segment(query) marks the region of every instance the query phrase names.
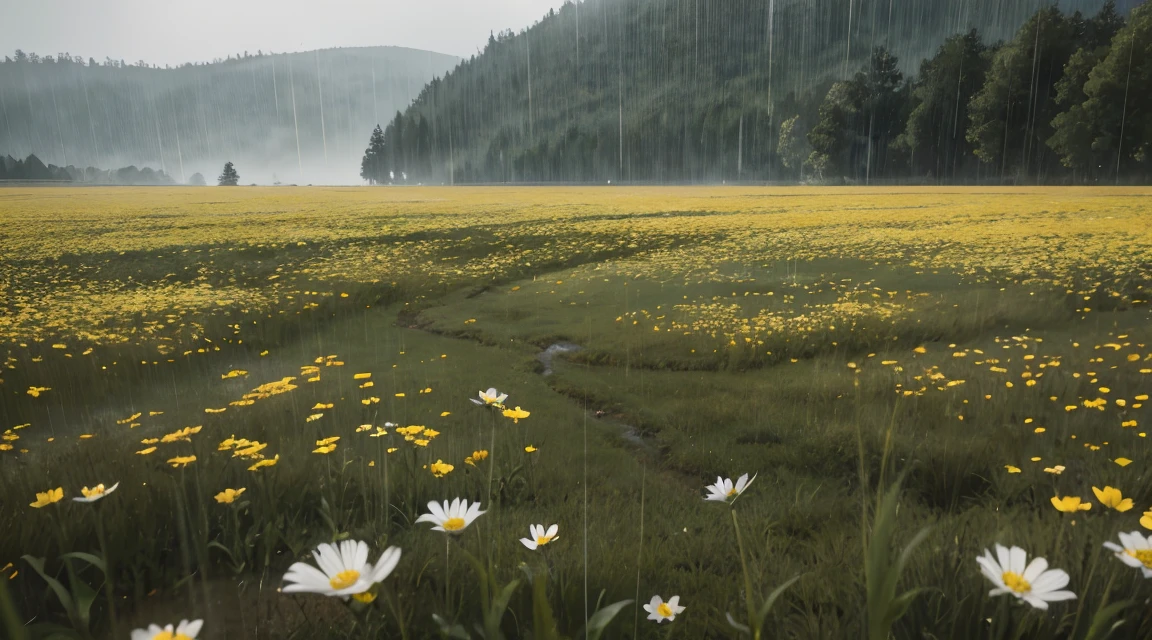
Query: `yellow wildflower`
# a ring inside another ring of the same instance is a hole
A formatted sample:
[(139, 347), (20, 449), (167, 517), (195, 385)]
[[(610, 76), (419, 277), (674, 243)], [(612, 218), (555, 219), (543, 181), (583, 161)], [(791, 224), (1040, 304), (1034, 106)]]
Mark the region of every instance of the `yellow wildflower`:
[(30, 503), (30, 506), (34, 508), (40, 508), (60, 501), (63, 497), (63, 491), (61, 486), (55, 489), (50, 489), (46, 492), (41, 493), (39, 492), (36, 493), (36, 502)]
[(1067, 513), (1074, 513), (1078, 511), (1086, 511), (1091, 509), (1092, 504), (1087, 502), (1082, 502), (1080, 497), (1068, 496), (1061, 498), (1055, 496), (1050, 500), (1054, 507), (1059, 511)]
[(273, 466), (277, 464), (279, 460), (279, 456), (278, 454), (272, 459), (264, 459), (257, 462), (253, 465), (248, 468), (248, 470), (253, 472), (265, 467), (269, 467)]
[(436, 462), (430, 465), (430, 470), (435, 477), (442, 477), (454, 470), (454, 466), (443, 462), (444, 461), (438, 459)]
[(176, 457), (168, 460), (167, 463), (174, 468), (185, 467), (193, 462), (197, 459), (195, 455), (190, 456)]
[(242, 494), (246, 491), (246, 488), (241, 488), (236, 490), (228, 488), (214, 496), (216, 501), (221, 504), (231, 504)]
[(242, 448), (238, 447), (233, 453), (233, 457), (239, 457), (249, 459), (256, 459), (264, 457), (259, 452), (268, 447), (267, 443), (253, 442), (248, 446)]
[(1132, 498), (1123, 498), (1120, 490), (1107, 485), (1103, 490), (1094, 486), (1092, 489), (1098, 501), (1104, 506), (1121, 512), (1125, 512), (1133, 508), (1134, 504)]
[(517, 405), (514, 409), (507, 409), (503, 410), (503, 416), (513, 419), (514, 423), (518, 423), (519, 419), (524, 419), (530, 416), (530, 412), (523, 410)]

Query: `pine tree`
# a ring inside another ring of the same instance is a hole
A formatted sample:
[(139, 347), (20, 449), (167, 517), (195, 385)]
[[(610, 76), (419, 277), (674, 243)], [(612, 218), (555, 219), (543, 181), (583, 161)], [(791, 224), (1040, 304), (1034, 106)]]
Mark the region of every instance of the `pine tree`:
[(965, 137), (981, 160), (999, 170), (1002, 177), (1041, 178), (1058, 165), (1058, 157), (1045, 143), (1052, 135), (1051, 123), (1058, 109), (1053, 99), (1057, 93), (1056, 84), (1064, 73), (1064, 67), (1076, 50), (1083, 35), (1082, 20), (1078, 15), (1066, 16), (1055, 6), (1041, 9), (1018, 31), (1015, 37), (995, 53), (981, 90), (973, 96), (969, 104), (970, 125)]
[(231, 161), (228, 161), (224, 166), (223, 173), (218, 177), (218, 186), (236, 186), (239, 180), (239, 176)]
[(902, 133), (895, 143), (908, 157), (911, 170), (916, 175), (929, 174), (940, 177), (960, 175), (973, 158), (971, 145), (965, 138), (969, 124), (968, 105), (972, 96), (982, 88), (991, 58), (977, 31), (973, 29), (966, 34), (949, 37), (940, 47), (934, 57), (923, 61), (912, 91), (912, 97), (917, 104), (907, 119)]
[(371, 184), (377, 184), (387, 181), (387, 164), (385, 156), (385, 143), (383, 129), (377, 124), (371, 135), (369, 145), (362, 160), (360, 176)]

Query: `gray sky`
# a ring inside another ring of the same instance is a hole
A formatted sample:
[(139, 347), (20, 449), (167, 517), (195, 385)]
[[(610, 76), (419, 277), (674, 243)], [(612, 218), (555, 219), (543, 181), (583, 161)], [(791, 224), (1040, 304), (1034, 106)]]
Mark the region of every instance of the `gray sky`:
[(199, 2), (195, 0), (51, 0), (47, 3), (16, 0), (0, 0), (0, 41), (6, 48), (0, 55), (11, 55), (16, 48), (51, 56), (64, 51), (103, 61), (106, 56), (133, 62), (141, 59), (159, 65), (208, 60), (248, 50), (284, 52), (347, 46), (395, 45), (435, 51), (464, 57), (483, 47), (490, 32), (510, 28), (517, 31), (542, 17), (551, 8), (559, 8), (564, 0), (240, 0)]

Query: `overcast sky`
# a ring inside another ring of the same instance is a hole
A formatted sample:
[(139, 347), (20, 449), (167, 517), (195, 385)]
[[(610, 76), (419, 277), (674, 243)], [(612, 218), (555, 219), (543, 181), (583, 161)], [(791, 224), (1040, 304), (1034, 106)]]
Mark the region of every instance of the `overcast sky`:
[(0, 42), (7, 49), (0, 54), (9, 56), (18, 48), (43, 55), (64, 52), (102, 60), (106, 57), (134, 62), (141, 59), (159, 65), (208, 60), (247, 50), (285, 52), (334, 47), (392, 45), (428, 50), (465, 57), (482, 48), (490, 32), (510, 28), (517, 31), (542, 17), (551, 8), (558, 8), (564, 0), (240, 0), (199, 2), (195, 0), (51, 0), (47, 2), (0, 0)]

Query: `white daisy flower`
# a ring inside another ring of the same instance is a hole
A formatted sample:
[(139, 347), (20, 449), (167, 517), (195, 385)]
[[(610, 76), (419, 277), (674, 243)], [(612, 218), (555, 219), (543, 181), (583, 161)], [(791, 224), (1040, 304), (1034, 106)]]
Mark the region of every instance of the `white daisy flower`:
[(1069, 583), (1069, 576), (1065, 571), (1057, 569), (1049, 570), (1047, 561), (1041, 557), (1034, 558), (1031, 562), (1026, 564), (1027, 557), (1025, 551), (1018, 547), (1005, 548), (1001, 545), (996, 545), (996, 559), (987, 548), (983, 556), (976, 558), (982, 572), (996, 587), (989, 592), (989, 596), (996, 596), (1008, 593), (1042, 610), (1048, 610), (1050, 602), (1054, 602), (1075, 599), (1076, 595), (1070, 591), (1060, 590)]
[(545, 531), (544, 525), (530, 525), (530, 538), (521, 538), (520, 541), (526, 547), (531, 550), (535, 550), (539, 547), (546, 545), (558, 538), (558, 524), (553, 524)]
[(382, 581), (394, 570), (401, 556), (401, 550), (396, 546), (389, 547), (383, 552), (375, 565), (368, 562), (369, 546), (363, 541), (346, 540), (341, 542), (339, 548), (334, 544), (321, 543), (312, 553), (320, 569), (303, 562), (295, 562), (285, 575), (284, 580), (290, 583), (281, 590), (286, 593), (314, 593), (345, 598), (368, 592), (376, 584)]
[(754, 480), (755, 476), (750, 479), (747, 473), (738, 478), (735, 484), (728, 478), (717, 477), (716, 483), (705, 487), (709, 493), (704, 499), (708, 501), (714, 501), (729, 502), (733, 501), (743, 493)]
[(480, 510), (480, 502), (475, 502), (469, 505), (468, 501), (457, 498), (450, 503), (445, 500), (442, 504), (432, 501), (427, 504), (430, 513), (424, 514), (417, 518), (416, 522), (431, 522), (436, 524), (432, 530), (455, 534), (459, 534), (477, 518), (485, 512)]
[(490, 388), (486, 391), (482, 390), (478, 392), (479, 399), (469, 399), (474, 403), (481, 406), (494, 405), (502, 405), (508, 394), (499, 392), (496, 388)]
[(654, 595), (649, 603), (643, 606), (644, 610), (649, 613), (647, 619), (661, 623), (665, 621), (673, 621), (677, 615), (684, 611), (685, 607), (679, 606), (679, 596), (674, 596), (665, 603), (660, 596)]
[(99, 484), (90, 489), (86, 486), (82, 488), (83, 497), (74, 497), (73, 501), (88, 503), (94, 502), (115, 491), (120, 486), (118, 482), (107, 489), (104, 484)]
[(131, 640), (195, 640), (203, 624), (203, 620), (196, 620), (192, 621), (182, 620), (176, 627), (171, 624), (161, 627), (156, 624), (152, 624), (146, 629), (136, 629), (131, 632)]
[(1129, 533), (1120, 533), (1119, 537), (1121, 544), (1117, 545), (1111, 542), (1105, 542), (1104, 547), (1115, 553), (1116, 558), (1131, 567), (1141, 569), (1144, 578), (1152, 578), (1152, 536), (1145, 538), (1140, 530)]

